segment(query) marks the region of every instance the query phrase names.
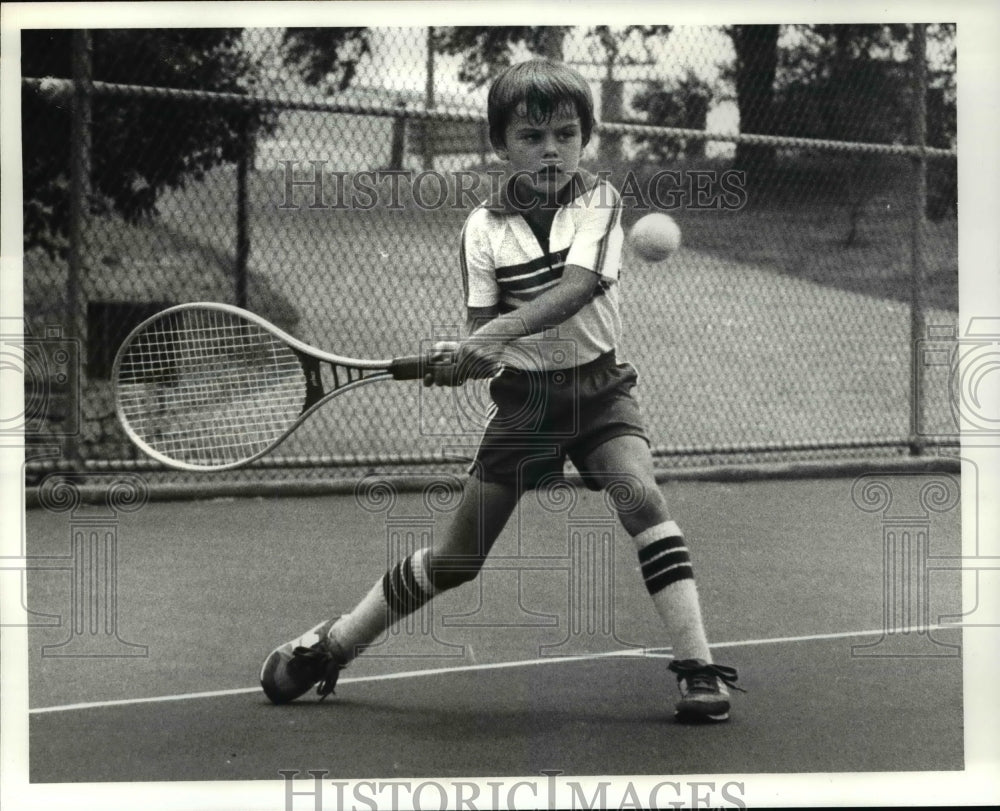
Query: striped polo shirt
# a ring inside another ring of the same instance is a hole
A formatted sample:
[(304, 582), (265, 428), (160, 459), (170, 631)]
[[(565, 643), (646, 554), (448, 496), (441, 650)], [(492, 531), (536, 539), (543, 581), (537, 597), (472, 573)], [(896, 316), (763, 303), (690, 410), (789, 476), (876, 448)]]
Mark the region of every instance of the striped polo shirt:
[(519, 338), (509, 343), (504, 362), (508, 365), (531, 370), (561, 369), (587, 363), (617, 347), (621, 330), (618, 283), (623, 239), (620, 196), (611, 184), (582, 170), (559, 192), (558, 205), (548, 237), (537, 235), (506, 194), (496, 195), (471, 212), (463, 228), (461, 242), (461, 263), (467, 306), (477, 308), (497, 306), (500, 313), (516, 312), (519, 307), (558, 284), (566, 265), (579, 266), (600, 275), (593, 299), (569, 319), (538, 334)]

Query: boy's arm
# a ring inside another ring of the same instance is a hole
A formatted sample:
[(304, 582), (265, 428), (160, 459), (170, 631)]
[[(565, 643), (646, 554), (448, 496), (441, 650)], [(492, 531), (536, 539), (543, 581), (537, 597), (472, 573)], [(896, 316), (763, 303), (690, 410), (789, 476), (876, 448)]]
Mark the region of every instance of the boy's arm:
[[(517, 338), (542, 332), (545, 328), (558, 325), (573, 315), (591, 300), (599, 279), (597, 273), (578, 266), (567, 265), (559, 283), (513, 313), (498, 315), (498, 307), (467, 307), (467, 324), (471, 334), (460, 342), (438, 342), (434, 352), (453, 356), (453, 368), (485, 368), (500, 362), (505, 344)], [(462, 381), (445, 369), (425, 375), (425, 385), (457, 385)]]
[(470, 329), (474, 329), (471, 335), (463, 341), (460, 350), (463, 354), (472, 352), (485, 358), (500, 351), (503, 345), (518, 338), (542, 332), (546, 328), (559, 325), (575, 314), (592, 299), (599, 280), (598, 274), (580, 266), (567, 265), (558, 284), (522, 306), (515, 312), (492, 317), (484, 324), (480, 318), (478, 328), (474, 328), (470, 317)]
[(486, 307), (467, 307), (467, 316), (466, 327), (469, 334), (473, 333), (480, 328), (497, 317), (499, 313), (499, 307), (496, 305)]

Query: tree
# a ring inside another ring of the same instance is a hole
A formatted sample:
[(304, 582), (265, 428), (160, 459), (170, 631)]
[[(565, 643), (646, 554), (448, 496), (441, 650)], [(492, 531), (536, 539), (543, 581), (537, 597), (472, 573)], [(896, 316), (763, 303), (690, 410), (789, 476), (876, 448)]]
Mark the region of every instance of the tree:
[[(911, 142), (914, 101), (909, 44), (912, 30), (910, 25), (841, 24), (837, 25), (796, 26), (791, 31), (795, 45), (782, 51), (774, 97), (775, 134), (819, 139), (886, 144)], [(934, 42), (937, 54), (928, 56), (935, 68), (929, 71), (926, 106), (927, 145), (946, 149), (954, 145), (956, 128), (954, 81), (954, 26), (930, 26), (928, 42)], [(853, 218), (848, 243), (853, 239), (856, 223), (877, 186), (879, 173), (887, 171), (888, 162), (869, 153), (852, 153), (837, 157), (828, 167), (849, 187), (846, 195)], [(928, 167), (928, 213), (936, 219), (955, 205), (954, 165), (931, 162)]]
[(458, 80), (481, 87), (505, 67), (510, 65), (514, 47), (522, 45), (533, 53), (561, 60), (563, 55), (562, 43), (568, 28), (559, 26), (543, 27), (511, 27), (495, 26), (491, 27), (445, 27), (434, 30), (434, 48), (441, 53), (464, 55), (459, 71)]
[[(596, 26), (587, 30), (587, 38), (590, 42), (595, 62), (603, 65), (604, 74), (601, 80), (600, 95), (601, 120), (606, 123), (624, 121), (624, 82), (616, 76), (616, 69), (621, 66), (639, 63), (632, 55), (637, 44), (645, 57), (649, 58), (649, 42), (651, 38), (666, 38), (672, 30), (670, 26), (633, 26), (624, 27)], [(621, 134), (605, 131), (600, 134), (598, 160), (601, 168), (609, 168), (619, 165), (622, 154), (622, 138)]]
[(282, 37), (282, 54), (285, 64), (298, 70), (308, 84), (315, 86), (327, 83), (337, 90), (345, 90), (354, 78), (358, 61), (370, 52), (369, 29), (361, 27), (343, 27), (339, 28), (286, 28)]
[[(436, 31), (436, 47), (445, 54), (464, 54), (459, 79), (480, 86), (510, 64), (516, 46), (522, 46), (532, 53), (559, 60), (563, 59), (563, 44), (569, 28), (559, 26), (537, 27), (446, 28)], [(604, 69), (600, 91), (601, 119), (606, 122), (619, 121), (623, 116), (622, 82), (614, 77), (615, 66), (634, 62), (629, 55), (629, 46), (638, 43), (646, 49), (650, 38), (669, 36), (671, 26), (633, 26), (597, 26), (587, 29), (586, 38), (597, 53), (592, 55)], [(599, 159), (602, 166), (613, 166), (619, 161), (621, 152), (621, 135), (605, 132), (600, 136)]]
[[(736, 59), (730, 76), (734, 79), (741, 134), (772, 134), (775, 123), (774, 112), (774, 85), (778, 62), (778, 42), (780, 25), (736, 25), (727, 27), (726, 31), (734, 44)], [(776, 153), (772, 146), (742, 143), (737, 144), (734, 168), (745, 171), (750, 188), (758, 186), (771, 174)]]
[(799, 27), (796, 45), (782, 52), (780, 68), (774, 94), (774, 134), (824, 139), (874, 143), (891, 143), (907, 140), (909, 133), (910, 107), (910, 83), (908, 61), (905, 46), (909, 36), (908, 26), (859, 25), (849, 24)]
[[(268, 126), (256, 113), (233, 106), (215, 106), (207, 116), (204, 105), (162, 99), (93, 96), (90, 210), (94, 213), (114, 212), (133, 222), (156, 213), (156, 201), (163, 190), (184, 185), (189, 179), (201, 179), (211, 167), (240, 158), (246, 131)], [(93, 81), (241, 93), (254, 69), (241, 47), (239, 29), (112, 29), (91, 31)], [(71, 104), (46, 97), (25, 85), (22, 91), (22, 144), (24, 183), (24, 248), (39, 247), (54, 255), (65, 254), (69, 221), (70, 131)], [(22, 76), (70, 78), (71, 30), (26, 30), (22, 32)]]
[[(685, 129), (705, 130), (708, 111), (714, 95), (711, 86), (689, 69), (682, 78), (663, 84), (647, 82), (646, 87), (637, 93), (631, 103), (633, 108), (646, 115), (648, 124)], [(672, 162), (683, 154), (689, 157), (699, 157), (705, 154), (705, 140), (689, 141), (683, 138), (655, 136), (637, 136), (636, 141), (643, 146), (642, 156), (647, 160), (660, 164)]]

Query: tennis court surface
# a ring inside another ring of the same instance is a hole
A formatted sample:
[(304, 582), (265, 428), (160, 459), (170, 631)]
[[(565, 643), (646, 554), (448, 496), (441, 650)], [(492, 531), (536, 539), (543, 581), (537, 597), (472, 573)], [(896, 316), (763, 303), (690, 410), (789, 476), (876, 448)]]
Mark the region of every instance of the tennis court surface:
[[(32, 508), (26, 515), (27, 555), (50, 563), (28, 571), (31, 778), (32, 783), (279, 780), (281, 770), (324, 770), (331, 779), (541, 775), (547, 769), (567, 775), (647, 775), (953, 771), (963, 769), (962, 635), (946, 625), (960, 620), (960, 572), (937, 563), (960, 554), (958, 477), (938, 472), (816, 479), (664, 484), (674, 514), (689, 538), (715, 660), (738, 668), (746, 694), (735, 693), (730, 724), (687, 728), (672, 721), (677, 686), (667, 670), (669, 650), (638, 573), (634, 550), (600, 495), (570, 488), (525, 498), (478, 581), (435, 600), (429, 613), (413, 618), (345, 670), (335, 695), (320, 704), (310, 695), (289, 706), (272, 707), (257, 687), (257, 668), (270, 649), (331, 614), (348, 610), (402, 550), (425, 542), (448, 521), (448, 497), (428, 498), (431, 488), (392, 492), (389, 499), (336, 494), (304, 498), (254, 498), (150, 503), (109, 517), (106, 506), (82, 506), (71, 512)], [(114, 534), (117, 548), (82, 565), (70, 538), (106, 539)], [(108, 588), (81, 598), (81, 583), (96, 572)], [(945, 498), (927, 499), (926, 487), (952, 489)], [(887, 623), (906, 632), (885, 636)]]

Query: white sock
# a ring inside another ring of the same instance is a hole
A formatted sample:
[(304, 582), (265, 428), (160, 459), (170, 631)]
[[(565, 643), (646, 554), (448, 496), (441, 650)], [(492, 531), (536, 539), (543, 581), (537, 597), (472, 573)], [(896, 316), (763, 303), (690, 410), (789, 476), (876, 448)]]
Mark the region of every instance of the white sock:
[(350, 662), (399, 619), (419, 609), (437, 593), (425, 569), (424, 559), (430, 552), (429, 548), (422, 548), (390, 568), (361, 600), (350, 613), (341, 616), (331, 629), (329, 636), (343, 651)]
[(643, 578), (658, 613), (663, 620), (676, 660), (700, 659), (708, 663), (712, 662), (701, 614), (700, 604), (689, 553), (680, 530), (675, 522), (667, 521), (647, 529), (633, 538), (637, 547)]

